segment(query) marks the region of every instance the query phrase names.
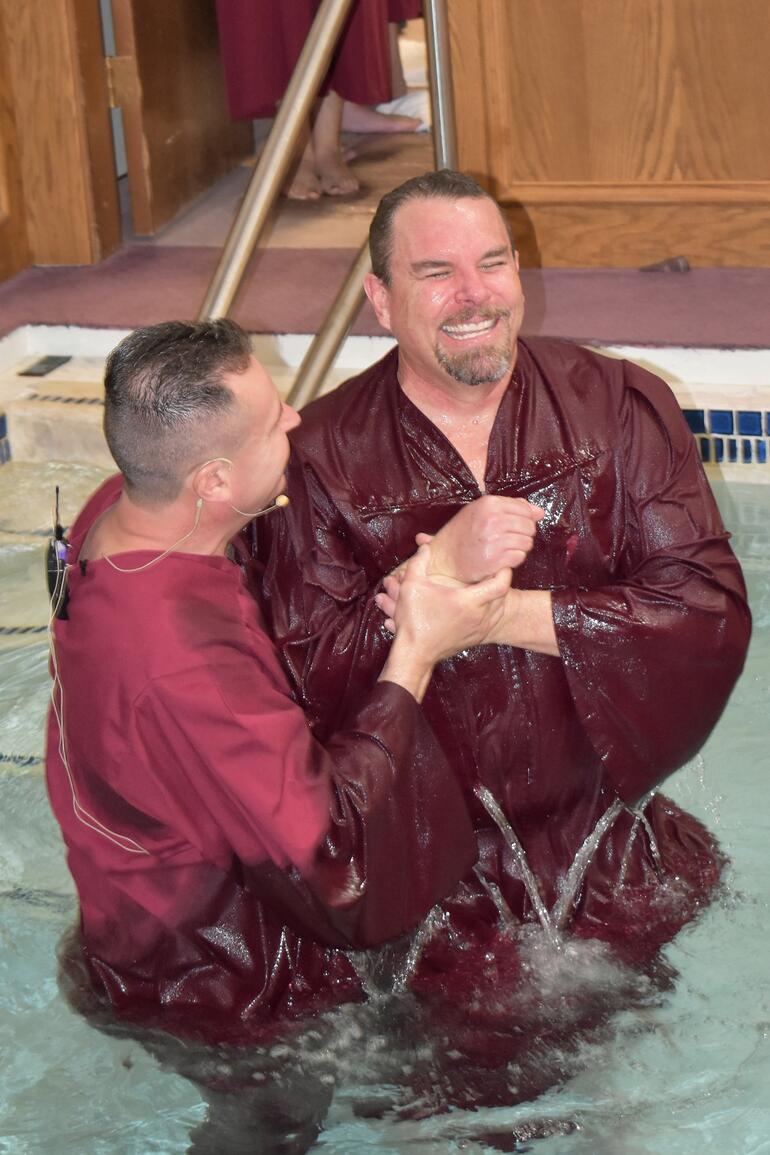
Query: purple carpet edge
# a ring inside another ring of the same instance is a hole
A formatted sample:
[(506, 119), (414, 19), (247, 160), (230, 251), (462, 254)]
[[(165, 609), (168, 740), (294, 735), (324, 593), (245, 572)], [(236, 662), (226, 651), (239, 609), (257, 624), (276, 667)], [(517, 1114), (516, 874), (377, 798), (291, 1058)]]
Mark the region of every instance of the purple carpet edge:
[[(523, 334), (562, 337), (583, 343), (747, 349), (770, 348), (770, 269), (701, 268), (682, 273), (613, 269), (525, 269), (521, 272), (527, 303)], [(98, 265), (85, 267), (29, 268), (0, 286), (0, 337), (26, 324), (56, 324), (125, 329), (166, 319), (196, 317), (220, 254), (213, 248), (131, 244)], [(314, 333), (319, 329), (355, 255), (354, 249), (267, 249), (258, 253), (249, 266), (231, 315), (253, 333)], [(350, 332), (357, 335), (384, 335), (367, 301)]]

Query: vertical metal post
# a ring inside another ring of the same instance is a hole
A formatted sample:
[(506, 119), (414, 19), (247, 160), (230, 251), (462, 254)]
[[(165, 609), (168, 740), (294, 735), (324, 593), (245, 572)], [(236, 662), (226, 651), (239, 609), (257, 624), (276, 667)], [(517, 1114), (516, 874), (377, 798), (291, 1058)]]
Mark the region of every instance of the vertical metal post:
[(322, 0), (269, 135), (254, 171), (240, 209), (232, 226), (200, 312), (199, 319), (224, 317), (229, 312), (256, 244), (290, 165), (299, 136), (321, 84), (353, 0)]
[(319, 392), (326, 374), (336, 358), (339, 349), (361, 305), (364, 296), (363, 279), (371, 269), (368, 241), (365, 241), (321, 328), (309, 347), (297, 372), (294, 384), (287, 398), (289, 404), (298, 408), (315, 397)]
[[(309, 347), (297, 372), (294, 384), (287, 398), (289, 404), (299, 408), (317, 395), (363, 300), (363, 278), (372, 269), (366, 241), (360, 251), (322, 326)], [(434, 128), (434, 144), (436, 168), (457, 168), (457, 153), (449, 47), (449, 37), (446, 0), (425, 0), (424, 6)]]
[(435, 168), (440, 169), (447, 168), (456, 169), (458, 164), (454, 107), (451, 72), (447, 0), (423, 0), (432, 108), (435, 157)]

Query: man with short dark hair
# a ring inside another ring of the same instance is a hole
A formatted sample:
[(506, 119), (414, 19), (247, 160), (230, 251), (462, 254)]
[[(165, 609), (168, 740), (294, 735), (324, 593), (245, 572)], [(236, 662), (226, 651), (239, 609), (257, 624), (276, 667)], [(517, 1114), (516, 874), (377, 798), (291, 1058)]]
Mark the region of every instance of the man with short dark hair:
[[(205, 1038), (239, 1039), (274, 1017), (362, 998), (362, 987), (345, 949), (368, 947), (408, 932), (458, 880), (476, 858), (472, 829), (459, 785), (436, 744), (418, 706), (436, 661), (482, 638), (501, 615), (510, 573), (504, 570), (481, 587), (462, 589), (427, 578), (428, 548), (409, 566), (395, 615), (396, 639), (378, 677), (322, 748), (311, 736), (229, 543), (250, 518), (279, 508), (289, 450), (287, 432), (300, 422), (251, 353), (248, 337), (230, 321), (163, 324), (135, 331), (112, 352), (106, 366), (105, 432), (121, 473), (95, 492), (74, 525), (55, 600), (51, 650), (54, 687), (47, 752), (48, 788), (79, 894), (82, 948), (93, 986), (122, 1015)], [(438, 821), (427, 802), (442, 797)]]
[[(750, 628), (743, 581), (679, 407), (664, 383), (640, 368), (562, 341), (518, 338), (524, 305), (516, 255), (497, 203), (469, 176), (441, 171), (414, 178), (383, 198), (370, 228), (373, 271), (365, 286), (380, 323), (396, 337), (399, 345), (375, 366), (304, 409), (302, 430), (294, 431), (288, 518), (265, 529), (266, 588), (273, 630), (304, 704), (322, 734), (338, 725), (338, 702), (367, 689), (391, 642), (379, 616), (383, 587), (391, 609), (398, 595), (397, 573), (418, 541), (431, 540), (431, 568), (461, 581), (476, 581), (505, 564), (515, 572), (501, 624), (478, 646), (440, 664), (424, 706), (445, 753), (463, 781), (476, 825), (480, 864), (443, 908), (461, 941), (487, 942), (503, 910), (517, 923), (536, 920), (532, 888), (526, 888), (511, 839), (521, 843), (544, 904), (555, 922), (620, 942), (654, 945), (671, 935), (713, 889), (722, 863), (712, 836), (655, 789), (664, 778), (694, 756), (715, 724), (742, 667)], [(563, 893), (570, 867), (596, 829), (595, 851), (569, 902)], [(666, 879), (671, 882), (672, 905), (654, 901)], [(299, 567), (307, 577), (302, 587), (290, 588), (287, 578)]]

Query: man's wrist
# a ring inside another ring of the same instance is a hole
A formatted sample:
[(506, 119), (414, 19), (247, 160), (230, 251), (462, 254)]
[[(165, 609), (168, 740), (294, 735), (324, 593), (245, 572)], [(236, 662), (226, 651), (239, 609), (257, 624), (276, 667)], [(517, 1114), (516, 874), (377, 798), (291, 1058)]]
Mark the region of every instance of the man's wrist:
[(413, 651), (399, 644), (397, 636), (378, 680), (394, 682), (410, 693), (418, 702), (422, 701), (433, 672), (433, 663), (423, 659)]
[(510, 645), (557, 657), (559, 653), (553, 620), (551, 594), (550, 590), (524, 590), (513, 587), (507, 593), (504, 613), (496, 627), (490, 633), (486, 641), (491, 644)]

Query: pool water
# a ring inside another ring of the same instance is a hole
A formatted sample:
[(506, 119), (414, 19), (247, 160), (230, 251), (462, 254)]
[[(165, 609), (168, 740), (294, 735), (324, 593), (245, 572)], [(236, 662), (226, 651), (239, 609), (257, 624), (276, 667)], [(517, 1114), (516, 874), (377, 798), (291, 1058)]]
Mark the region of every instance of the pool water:
[[(345, 1008), (306, 1026), (297, 1037), (274, 1040), (250, 1066), (223, 1051), (208, 1058), (222, 1074), (276, 1083), (300, 1072), (298, 1087), (325, 1087), (324, 1128), (310, 1148), (286, 1134), (285, 1152), (310, 1151), (332, 1155), (446, 1155), (453, 1152), (533, 1151), (538, 1155), (758, 1155), (770, 1151), (770, 839), (767, 732), (770, 711), (770, 489), (738, 484), (716, 492), (749, 585), (755, 628), (747, 667), (717, 728), (698, 758), (667, 781), (666, 792), (714, 829), (730, 859), (724, 894), (664, 950), (661, 972), (650, 977), (627, 972), (595, 943), (571, 943), (558, 958), (535, 935), (525, 945), (529, 968), (510, 989), (499, 983), (492, 993), (497, 1014), (509, 1007), (527, 1027), (518, 1058), (501, 1071), (493, 1066), (494, 1034), (475, 1038), (477, 1061), (471, 1070), (462, 1006), (440, 1020), (426, 1016), (409, 994), (376, 999), (369, 1006)], [(23, 538), (6, 525), (0, 543), (4, 611), (12, 625), (0, 632), (0, 1015), (0, 1152), (125, 1155), (185, 1152), (208, 1111), (198, 1083), (179, 1073), (192, 1065), (167, 1061), (152, 1041), (96, 1030), (64, 999), (57, 980), (56, 947), (75, 917), (76, 904), (56, 826), (49, 813), (42, 775), (42, 727), (48, 692), (45, 636), (39, 618), (25, 609), (41, 551), (33, 533)], [(454, 1098), (446, 1092), (455, 1074), (480, 1092)], [(222, 1155), (242, 1148), (223, 1131), (218, 1144)]]

